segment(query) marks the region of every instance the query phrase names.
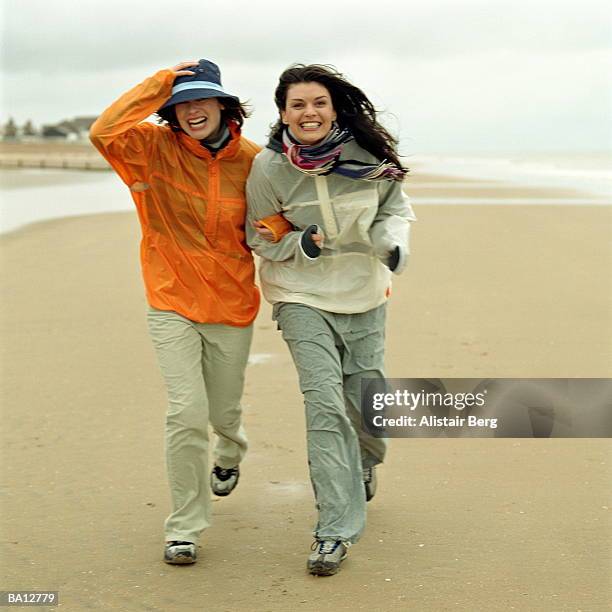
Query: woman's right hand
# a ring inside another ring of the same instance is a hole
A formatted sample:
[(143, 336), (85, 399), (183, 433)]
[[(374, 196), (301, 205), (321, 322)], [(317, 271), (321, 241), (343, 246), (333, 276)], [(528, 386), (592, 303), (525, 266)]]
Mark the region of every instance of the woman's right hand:
[(190, 75), (194, 75), (196, 72), (189, 70), (185, 69), (192, 66), (196, 66), (200, 63), (197, 61), (184, 61), (169, 69), (174, 73), (175, 77), (182, 76)]
[(255, 230), (260, 237), (265, 240), (269, 242), (275, 242), (275, 238), (273, 232), (262, 224), (261, 222), (257, 221), (253, 221), (252, 225)]

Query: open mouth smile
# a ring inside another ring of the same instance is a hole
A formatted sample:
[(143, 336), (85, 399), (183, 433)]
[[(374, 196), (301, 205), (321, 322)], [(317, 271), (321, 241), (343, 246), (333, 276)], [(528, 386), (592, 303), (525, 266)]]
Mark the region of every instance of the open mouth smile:
[(206, 124), (207, 120), (208, 119), (204, 117), (202, 118), (194, 119), (188, 121), (188, 125), (192, 128), (197, 129), (202, 127)]

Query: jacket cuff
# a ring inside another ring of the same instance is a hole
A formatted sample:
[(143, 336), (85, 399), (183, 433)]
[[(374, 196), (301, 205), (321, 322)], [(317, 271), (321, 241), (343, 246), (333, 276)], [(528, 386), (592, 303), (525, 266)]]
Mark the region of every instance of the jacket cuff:
[(302, 254), (308, 259), (313, 260), (319, 257), (321, 250), (314, 242), (311, 235), (319, 233), (319, 229), (318, 225), (310, 225), (302, 233), (299, 243)]
[(395, 274), (399, 274), (403, 271), (406, 266), (407, 260), (407, 253), (405, 249), (397, 245), (391, 252), (389, 255), (387, 264), (390, 270)]

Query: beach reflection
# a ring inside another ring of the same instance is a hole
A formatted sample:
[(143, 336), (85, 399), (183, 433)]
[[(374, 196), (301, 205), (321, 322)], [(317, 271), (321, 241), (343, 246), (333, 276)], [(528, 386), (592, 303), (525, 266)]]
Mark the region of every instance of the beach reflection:
[[(612, 157), (606, 154), (596, 155), (568, 156), (552, 155), (484, 156), (418, 155), (404, 160), (412, 170), (404, 186), (415, 206), (428, 205), (512, 205), (599, 206), (612, 204)], [(128, 190), (113, 172), (106, 170), (76, 170), (43, 168), (1, 168), (0, 181), (3, 192), (0, 208), (0, 231), (8, 232), (33, 222), (69, 216), (133, 210), (133, 203)]]
[(0, 228), (2, 232), (12, 231), (33, 222), (70, 216), (133, 210), (134, 206), (128, 190), (122, 182), (113, 174), (107, 171), (92, 171), (37, 169), (22, 168), (24, 169), (1, 169), (0, 174), (0, 185), (2, 189), (2, 198), (0, 204)]

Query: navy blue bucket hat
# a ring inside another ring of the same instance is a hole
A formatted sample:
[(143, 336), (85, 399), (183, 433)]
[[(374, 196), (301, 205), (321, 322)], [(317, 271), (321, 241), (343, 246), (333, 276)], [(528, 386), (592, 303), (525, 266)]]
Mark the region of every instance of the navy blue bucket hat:
[(173, 105), (191, 100), (211, 98), (231, 98), (239, 103), (239, 98), (228, 93), (222, 87), (220, 70), (217, 65), (210, 61), (205, 59), (200, 59), (197, 66), (187, 67), (186, 70), (194, 71), (195, 75), (185, 75), (177, 77), (174, 81), (172, 89), (172, 95), (160, 108), (160, 110)]

